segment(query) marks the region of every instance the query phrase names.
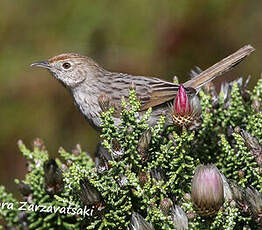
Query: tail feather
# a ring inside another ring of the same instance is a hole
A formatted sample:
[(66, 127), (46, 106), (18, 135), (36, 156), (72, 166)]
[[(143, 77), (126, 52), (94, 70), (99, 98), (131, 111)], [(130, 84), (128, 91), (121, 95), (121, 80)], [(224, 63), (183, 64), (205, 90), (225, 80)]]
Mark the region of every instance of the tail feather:
[(251, 54), (255, 49), (250, 45), (246, 45), (234, 53), (215, 64), (209, 68), (202, 72), (196, 77), (184, 83), (185, 88), (186, 87), (192, 87), (196, 89), (197, 91), (205, 84), (211, 81), (215, 78), (223, 74), (244, 60), (244, 58)]

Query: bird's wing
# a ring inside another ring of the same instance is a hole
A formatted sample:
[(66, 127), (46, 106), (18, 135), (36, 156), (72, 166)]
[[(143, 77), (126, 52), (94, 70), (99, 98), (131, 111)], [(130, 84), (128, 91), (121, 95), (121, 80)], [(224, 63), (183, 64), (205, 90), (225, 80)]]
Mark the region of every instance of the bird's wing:
[[(141, 102), (141, 106), (140, 110), (143, 111), (151, 107), (154, 107), (164, 103), (170, 101), (175, 98), (179, 88), (179, 85), (159, 79), (159, 78), (140, 76), (135, 76), (127, 74), (117, 73), (108, 73), (104, 79), (106, 82), (107, 80), (108, 89), (104, 89), (104, 93), (111, 96), (112, 101), (115, 102), (114, 106), (117, 111), (121, 111), (121, 98), (123, 97), (128, 100), (129, 89), (133, 86), (135, 88), (137, 97)], [(186, 91), (190, 97), (190, 95), (195, 95), (196, 91), (191, 87), (187, 87)]]
[[(179, 85), (169, 82), (163, 81), (159, 79), (154, 79), (155, 81), (150, 82), (150, 90), (149, 97), (145, 97), (141, 96), (140, 99), (142, 104), (141, 107), (141, 111), (148, 109), (148, 108), (157, 106), (164, 103), (172, 100), (176, 97), (179, 87)], [(194, 96), (196, 92), (194, 88), (188, 87), (187, 86), (186, 91), (188, 96)]]

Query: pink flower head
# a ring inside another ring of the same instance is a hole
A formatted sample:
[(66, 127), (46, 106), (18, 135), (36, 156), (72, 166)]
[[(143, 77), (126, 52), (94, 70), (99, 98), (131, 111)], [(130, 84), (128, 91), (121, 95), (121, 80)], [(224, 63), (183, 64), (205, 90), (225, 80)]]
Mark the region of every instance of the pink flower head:
[[(191, 125), (193, 121), (200, 117), (201, 113), (201, 105), (198, 97), (195, 90), (191, 88), (186, 88), (182, 85), (180, 85), (175, 99), (174, 100), (173, 104), (171, 107), (171, 113), (173, 121), (173, 124), (182, 127), (187, 127)], [(187, 93), (190, 92), (190, 94)]]
[(222, 178), (219, 171), (215, 165), (200, 165), (196, 170), (195, 174), (192, 180), (192, 199), (193, 203), (199, 214), (203, 216), (215, 214), (219, 209), (222, 205), (224, 201), (224, 191)]
[(174, 109), (175, 113), (181, 116), (188, 115), (192, 112), (192, 111), (189, 99), (186, 93), (186, 91), (183, 85), (181, 84), (178, 91), (177, 95), (174, 101)]

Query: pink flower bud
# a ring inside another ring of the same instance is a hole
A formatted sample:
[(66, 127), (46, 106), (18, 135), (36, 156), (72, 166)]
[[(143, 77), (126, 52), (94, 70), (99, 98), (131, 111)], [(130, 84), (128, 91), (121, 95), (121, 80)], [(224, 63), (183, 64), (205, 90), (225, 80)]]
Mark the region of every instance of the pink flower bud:
[(191, 107), (188, 96), (187, 95), (184, 86), (181, 84), (179, 88), (178, 93), (174, 101), (174, 108), (175, 112), (179, 115), (184, 116), (192, 112), (191, 109)]
[(196, 168), (195, 174), (192, 180), (192, 199), (194, 207), (199, 215), (204, 216), (214, 215), (220, 208), (224, 202), (224, 193), (223, 182), (219, 171), (215, 165), (201, 165)]
[(196, 118), (200, 116), (201, 112), (201, 106), (198, 97), (195, 95), (191, 96), (188, 96), (186, 91), (183, 85), (181, 84), (179, 88), (178, 92), (173, 104), (172, 111), (172, 116), (174, 124), (180, 126), (189, 126)]

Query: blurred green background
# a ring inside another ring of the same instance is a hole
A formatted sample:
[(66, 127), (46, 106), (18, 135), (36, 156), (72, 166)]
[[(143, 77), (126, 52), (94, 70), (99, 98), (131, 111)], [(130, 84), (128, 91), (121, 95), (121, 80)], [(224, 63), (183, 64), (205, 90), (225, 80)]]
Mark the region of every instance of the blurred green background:
[(78, 1), (56, 0), (1, 0), (0, 19), (0, 119), (1, 123), (0, 140), (0, 184), (6, 184), (11, 191), (15, 191), (14, 178), (24, 178), (25, 161), (19, 152), (16, 144), (18, 139), (23, 139), (28, 146), (36, 136), (43, 139), (51, 155), (55, 154), (60, 146), (64, 146), (69, 151), (78, 143), (82, 144), (82, 148), (92, 154), (99, 139), (98, 133), (93, 130), (75, 108), (71, 96), (47, 71), (29, 67), (30, 63), (43, 60), (58, 54), (66, 52), (74, 52), (90, 56), (107, 69), (135, 74), (160, 77), (170, 81), (175, 74), (182, 81), (188, 79), (189, 70), (197, 65), (204, 69), (235, 51), (242, 46), (249, 43), (256, 47), (256, 52), (243, 63), (224, 77), (231, 79), (238, 76), (252, 75), (251, 87), (261, 73), (262, 44), (262, 0), (214, 0), (210, 1), (202, 0), (175, 0), (171, 1), (147, 0), (82, 0)]

